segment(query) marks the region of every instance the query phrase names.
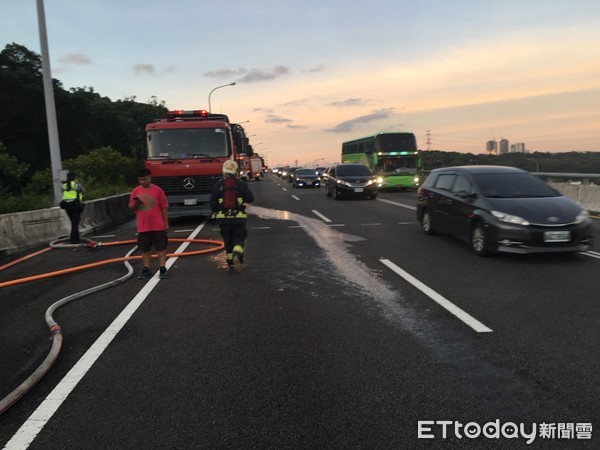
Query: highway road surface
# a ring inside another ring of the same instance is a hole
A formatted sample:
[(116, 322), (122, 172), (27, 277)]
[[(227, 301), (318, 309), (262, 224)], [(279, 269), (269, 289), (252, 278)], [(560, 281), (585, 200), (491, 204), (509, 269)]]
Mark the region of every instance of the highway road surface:
[[(169, 257), (167, 279), (138, 280), (135, 275), (121, 283), (65, 304), (53, 313), (64, 334), (61, 354), (45, 376), (0, 417), (0, 446), (10, 448), (53, 449), (226, 448), (600, 448), (600, 385), (599, 220), (594, 221), (596, 243), (593, 251), (572, 255), (497, 255), (479, 258), (463, 243), (444, 236), (424, 236), (415, 220), (415, 192), (383, 192), (374, 200), (332, 200), (320, 189), (297, 189), (270, 174), (259, 182), (249, 182), (257, 200), (250, 208), (247, 266), (241, 276), (227, 271), (223, 252)], [(78, 293), (126, 276), (128, 267), (121, 261), (64, 274), (0, 287), (0, 399), (7, 395), (31, 375), (46, 357), (52, 345), (43, 315), (51, 304)], [(135, 224), (131, 221), (93, 237), (106, 244), (97, 249), (53, 249), (0, 270), (0, 284), (127, 255), (134, 244), (107, 245), (135, 239)], [(218, 226), (202, 217), (173, 220), (169, 236), (173, 238), (220, 239)], [(207, 248), (211, 245), (173, 241), (168, 248), (172, 254)], [(3, 256), (0, 267), (26, 254)], [(141, 262), (130, 262), (137, 274)]]

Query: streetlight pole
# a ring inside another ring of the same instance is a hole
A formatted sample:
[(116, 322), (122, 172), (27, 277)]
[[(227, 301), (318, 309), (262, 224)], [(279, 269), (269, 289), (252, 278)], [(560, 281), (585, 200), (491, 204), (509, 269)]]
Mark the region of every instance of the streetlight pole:
[(209, 111), (209, 113), (212, 112), (211, 107), (211, 96), (214, 91), (221, 88), (229, 86), (235, 86), (237, 82), (233, 82), (225, 85), (218, 86), (211, 90), (208, 97)]
[(316, 167), (317, 162), (320, 161), (324, 160), (325, 159), (324, 157), (322, 158), (316, 159), (310, 162), (309, 165), (310, 166), (314, 165)]
[(264, 159), (266, 167), (269, 168), (270, 166), (268, 160), (270, 157), (269, 155), (273, 152), (269, 151), (266, 151), (262, 150), (264, 151), (261, 154), (261, 155)]
[(48, 132), (49, 143), (54, 195), (54, 204), (58, 205), (62, 197), (62, 190), (60, 177), (62, 170), (61, 156), (53, 87), (50, 64), (44, 8), (43, 0), (37, 0), (38, 25), (39, 29), (41, 48), (44, 93)]

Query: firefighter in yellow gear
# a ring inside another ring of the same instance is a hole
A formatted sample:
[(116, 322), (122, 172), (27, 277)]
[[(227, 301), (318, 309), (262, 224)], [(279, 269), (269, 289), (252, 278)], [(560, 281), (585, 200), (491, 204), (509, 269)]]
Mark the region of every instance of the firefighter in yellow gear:
[(222, 165), (223, 178), (216, 183), (213, 187), (210, 200), (211, 208), (220, 227), (220, 231), (224, 241), (227, 263), (230, 269), (240, 274), (244, 260), (244, 249), (247, 236), (247, 214), (245, 210), (245, 204), (254, 202), (254, 196), (247, 183), (238, 178), (238, 164), (233, 160), (228, 160)]

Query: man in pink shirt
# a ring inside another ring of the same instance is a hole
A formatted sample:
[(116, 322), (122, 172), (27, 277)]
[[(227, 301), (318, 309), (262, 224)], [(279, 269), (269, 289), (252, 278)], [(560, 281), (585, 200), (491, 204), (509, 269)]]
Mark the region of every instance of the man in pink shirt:
[(153, 274), (150, 269), (151, 249), (153, 245), (158, 255), (160, 278), (166, 278), (167, 274), (165, 265), (168, 240), (167, 232), (169, 227), (167, 210), (168, 205), (164, 191), (159, 187), (151, 183), (151, 172), (145, 168), (138, 173), (138, 186), (131, 192), (129, 202), (129, 209), (135, 211), (138, 235), (138, 247), (142, 253), (143, 269), (137, 278), (148, 278)]

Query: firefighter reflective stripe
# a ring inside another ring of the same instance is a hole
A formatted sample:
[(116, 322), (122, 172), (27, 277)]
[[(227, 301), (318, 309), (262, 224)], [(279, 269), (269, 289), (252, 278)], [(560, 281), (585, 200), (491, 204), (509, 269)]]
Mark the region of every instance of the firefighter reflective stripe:
[(242, 254), (244, 253), (244, 249), (243, 246), (239, 245), (235, 245), (233, 249), (233, 253), (237, 253), (235, 252)]
[(219, 204), (219, 210), (214, 217), (217, 219), (246, 219), (247, 215), (245, 212), (245, 207), (243, 203), (243, 197), (237, 197), (238, 208), (233, 210), (222, 210), (223, 204), (223, 198), (220, 196), (218, 200)]
[(81, 199), (80, 194), (78, 191), (79, 186), (77, 182), (73, 182), (71, 186), (71, 189), (69, 191), (68, 188), (67, 183), (63, 183), (62, 187), (63, 193), (63, 200), (67, 201), (73, 201), (79, 198)]

